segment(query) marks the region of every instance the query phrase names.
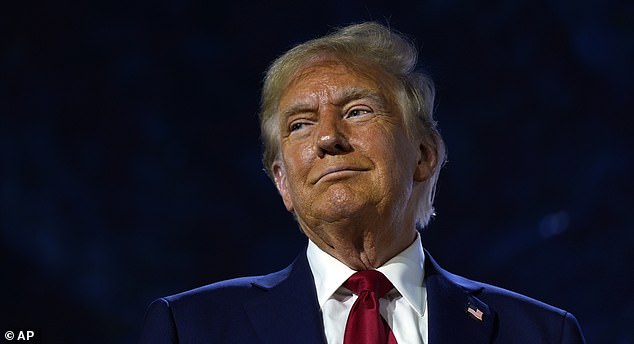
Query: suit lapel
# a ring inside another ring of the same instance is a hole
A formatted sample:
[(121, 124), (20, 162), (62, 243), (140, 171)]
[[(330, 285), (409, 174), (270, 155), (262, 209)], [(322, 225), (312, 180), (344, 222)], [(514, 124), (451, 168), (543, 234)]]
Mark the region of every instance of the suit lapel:
[(491, 343), (494, 330), (494, 325), (497, 321), (495, 312), (475, 296), (483, 287), (471, 281), (449, 273), (438, 266), (431, 256), (426, 251), (425, 267), (427, 295), (429, 315), (429, 344), (452, 343)]
[(262, 343), (325, 343), (322, 319), (317, 299), (313, 277), (304, 250), (289, 267), (280, 272), (262, 277), (252, 284), (262, 290), (261, 297), (257, 297), (245, 302), (244, 306), (251, 321)]

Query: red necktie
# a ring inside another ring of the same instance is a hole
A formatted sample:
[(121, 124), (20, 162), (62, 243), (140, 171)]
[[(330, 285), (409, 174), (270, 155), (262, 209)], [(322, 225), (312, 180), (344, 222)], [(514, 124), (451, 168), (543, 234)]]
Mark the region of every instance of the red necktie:
[(352, 275), (343, 285), (354, 293), (359, 296), (353, 305), (346, 324), (343, 344), (397, 344), (396, 340), (392, 331), (385, 320), (381, 315), (379, 311), (379, 299), (394, 287), (387, 278), (381, 273), (375, 270), (363, 270)]

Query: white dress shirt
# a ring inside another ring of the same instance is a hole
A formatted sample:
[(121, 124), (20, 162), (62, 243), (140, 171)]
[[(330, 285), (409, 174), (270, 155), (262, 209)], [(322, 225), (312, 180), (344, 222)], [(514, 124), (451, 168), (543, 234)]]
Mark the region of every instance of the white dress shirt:
[[(392, 330), (399, 344), (413, 343), (428, 344), (428, 316), (426, 294), (426, 289), (424, 283), (424, 253), (422, 249), (420, 235), (417, 235), (416, 240), (406, 249), (377, 269), (387, 277), (394, 287), (386, 296), (380, 299), (380, 312)], [(307, 258), (314, 277), (319, 305), (321, 309), (325, 333), (328, 344), (342, 344), (347, 319), (352, 306), (358, 297), (342, 285), (350, 276), (356, 272), (322, 250), (309, 240), (307, 251)]]

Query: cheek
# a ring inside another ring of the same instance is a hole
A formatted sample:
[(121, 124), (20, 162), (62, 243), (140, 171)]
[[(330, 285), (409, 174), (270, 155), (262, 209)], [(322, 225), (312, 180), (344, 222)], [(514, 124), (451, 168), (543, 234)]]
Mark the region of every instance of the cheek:
[(360, 136), (359, 147), (376, 161), (384, 161), (388, 163), (392, 163), (402, 154), (402, 150), (406, 149), (402, 142), (391, 132), (384, 128), (376, 128), (373, 130), (365, 130)]
[(372, 140), (366, 141), (365, 149), (375, 162), (383, 171), (382, 175), (387, 178), (395, 182), (403, 181), (402, 178), (408, 178), (410, 173), (412, 176), (416, 163), (416, 152), (413, 145), (407, 137), (399, 132), (395, 133), (390, 131), (374, 132)]
[(302, 180), (306, 175), (311, 166), (314, 154), (308, 144), (295, 144), (291, 147), (288, 147), (283, 150), (283, 156), (288, 173), (291, 179)]
[(310, 145), (306, 144), (299, 147), (300, 152), (299, 153), (299, 159), (301, 164), (306, 166), (310, 165), (310, 164), (314, 158), (315, 155), (314, 150)]

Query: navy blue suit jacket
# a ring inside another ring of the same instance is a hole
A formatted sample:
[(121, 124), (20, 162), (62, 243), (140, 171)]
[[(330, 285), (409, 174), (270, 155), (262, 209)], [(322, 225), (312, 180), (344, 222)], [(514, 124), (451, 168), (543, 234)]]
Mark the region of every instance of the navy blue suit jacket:
[[(283, 270), (268, 275), (227, 280), (154, 301), (148, 308), (141, 338), (141, 344), (189, 343), (325, 343), (323, 325), (312, 274), (305, 253), (300, 254), (292, 264)], [(500, 288), (466, 279), (442, 270), (426, 251), (425, 275), (429, 316), (429, 343), (518, 343), (585, 343), (580, 328), (573, 315), (530, 298)]]

